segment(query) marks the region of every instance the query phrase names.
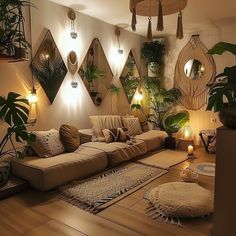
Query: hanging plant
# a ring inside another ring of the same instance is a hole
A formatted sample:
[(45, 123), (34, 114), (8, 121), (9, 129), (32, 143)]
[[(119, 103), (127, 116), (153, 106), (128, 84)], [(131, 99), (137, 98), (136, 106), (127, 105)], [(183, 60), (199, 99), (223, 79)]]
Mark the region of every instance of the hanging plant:
[(121, 88), (116, 86), (116, 85), (112, 83), (110, 87), (107, 89), (113, 94), (114, 94), (118, 95), (121, 89)]
[(25, 21), (22, 10), (24, 6), (32, 6), (28, 0), (4, 0), (0, 2), (0, 55), (7, 56), (11, 56), (20, 57), (25, 56), (26, 50), (31, 46), (26, 39), (25, 33), (24, 22)]

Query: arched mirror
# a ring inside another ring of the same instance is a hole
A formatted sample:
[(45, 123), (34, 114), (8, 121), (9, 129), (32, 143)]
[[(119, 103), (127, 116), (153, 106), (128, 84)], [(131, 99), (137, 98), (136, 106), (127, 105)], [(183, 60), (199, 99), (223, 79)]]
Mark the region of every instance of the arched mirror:
[(192, 80), (197, 80), (202, 78), (204, 74), (205, 68), (204, 66), (199, 60), (195, 59), (190, 59), (184, 66), (184, 72), (187, 77)]
[(110, 85), (113, 77), (113, 75), (108, 62), (106, 58), (105, 54), (99, 40), (96, 37), (92, 42), (88, 51), (79, 70), (79, 74), (82, 79), (84, 84), (87, 89), (90, 96), (94, 104), (97, 106), (101, 105), (101, 104), (107, 93), (109, 85)]
[(180, 53), (176, 64), (174, 82), (174, 87), (178, 88), (182, 92), (181, 103), (188, 109), (197, 110), (206, 104), (207, 100), (207, 84), (213, 80), (215, 76), (215, 64), (212, 56), (206, 52), (209, 50), (204, 46), (200, 40), (199, 35), (194, 35), (183, 49)]

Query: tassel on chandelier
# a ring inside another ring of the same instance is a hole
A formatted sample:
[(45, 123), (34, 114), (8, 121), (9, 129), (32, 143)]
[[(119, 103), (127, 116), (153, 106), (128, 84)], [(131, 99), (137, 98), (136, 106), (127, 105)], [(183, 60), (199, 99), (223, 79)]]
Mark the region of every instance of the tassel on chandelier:
[(177, 1), (169, 0), (130, 0), (130, 10), (132, 14), (132, 18), (131, 27), (133, 31), (136, 31), (137, 19), (137, 15), (144, 16), (148, 16), (148, 25), (147, 36), (148, 40), (152, 40), (152, 26), (151, 17), (154, 16), (158, 16), (157, 19), (157, 25), (156, 30), (159, 31), (163, 31), (164, 29), (164, 25), (163, 16), (178, 13), (177, 29), (176, 36), (178, 39), (182, 39), (184, 35), (183, 32), (182, 11), (187, 5), (187, 0), (181, 0)]
[(149, 41), (152, 41), (152, 26), (151, 17), (149, 17), (148, 20), (148, 26), (147, 37)]
[(163, 19), (163, 15), (162, 2), (159, 0), (158, 3), (158, 14), (157, 29), (159, 31), (163, 31), (164, 29)]
[(132, 21), (131, 26), (133, 31), (136, 31), (136, 26), (137, 22), (136, 15), (136, 9), (134, 6), (132, 16)]
[(177, 28), (176, 37), (179, 39), (183, 39), (183, 29), (182, 16), (182, 12), (179, 12), (178, 17), (177, 24)]

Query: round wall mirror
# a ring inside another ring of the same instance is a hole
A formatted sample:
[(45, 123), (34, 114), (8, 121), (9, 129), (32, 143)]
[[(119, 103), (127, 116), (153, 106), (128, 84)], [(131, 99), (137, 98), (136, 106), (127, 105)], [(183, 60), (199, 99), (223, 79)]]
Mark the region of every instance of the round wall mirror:
[(204, 65), (198, 60), (196, 59), (192, 59), (190, 60), (185, 64), (184, 68), (184, 72), (187, 77), (192, 80), (194, 80), (201, 79), (204, 74), (205, 70), (205, 69)]

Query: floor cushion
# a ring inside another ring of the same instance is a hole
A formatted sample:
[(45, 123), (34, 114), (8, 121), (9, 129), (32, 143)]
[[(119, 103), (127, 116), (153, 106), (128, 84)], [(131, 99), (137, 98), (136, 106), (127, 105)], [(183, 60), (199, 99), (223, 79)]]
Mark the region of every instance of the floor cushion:
[(95, 149), (82, 147), (80, 146), (75, 152), (71, 153), (64, 153), (57, 156), (52, 157), (48, 158), (26, 157), (21, 160), (16, 158), (12, 160), (12, 171), (14, 175), (19, 177), (28, 181), (32, 187), (36, 189), (41, 191), (45, 191), (59, 186), (73, 180), (84, 178), (88, 176), (99, 172), (104, 170), (107, 166), (107, 157), (105, 152)]
[(213, 197), (211, 192), (194, 183), (176, 182), (173, 182), (164, 184), (158, 186), (148, 192), (146, 197), (149, 201), (151, 205), (147, 212), (154, 218), (158, 219), (162, 219), (166, 221), (171, 220), (174, 224), (174, 219), (178, 219), (176, 223), (180, 225), (179, 218), (185, 218), (202, 217), (211, 214), (213, 211)]
[(110, 166), (114, 166), (120, 163), (142, 155), (146, 153), (147, 151), (147, 147), (146, 143), (140, 140), (137, 140), (136, 143), (131, 144), (133, 145), (126, 144), (126, 142), (114, 142), (110, 143), (100, 142), (91, 142), (82, 144), (82, 146), (87, 147), (94, 148), (103, 151), (107, 154), (109, 167)]
[(158, 130), (150, 130), (150, 131), (142, 133), (143, 134), (137, 135), (134, 137), (138, 140), (141, 140), (145, 142), (147, 146), (147, 152), (159, 149), (162, 147), (163, 147), (165, 138), (168, 136), (166, 132)]

